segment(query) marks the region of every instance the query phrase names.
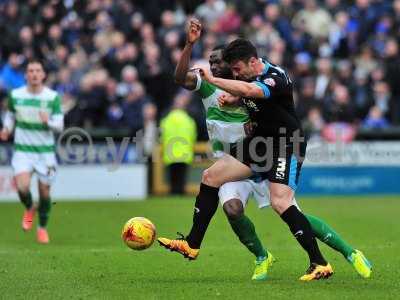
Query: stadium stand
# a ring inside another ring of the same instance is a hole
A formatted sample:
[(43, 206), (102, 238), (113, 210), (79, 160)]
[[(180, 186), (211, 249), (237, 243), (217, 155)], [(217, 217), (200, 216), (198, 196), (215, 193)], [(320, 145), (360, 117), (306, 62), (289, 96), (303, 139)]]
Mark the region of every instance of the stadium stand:
[[(1, 112), (4, 112), (7, 91), (24, 83), (23, 66), (30, 57), (37, 56), (47, 60), (48, 83), (62, 94), (67, 126), (115, 130), (127, 129), (132, 133), (144, 127), (143, 111), (147, 104), (155, 103), (158, 121), (165, 114), (179, 90), (173, 82), (172, 75), (184, 41), (183, 25), (188, 15), (193, 13), (205, 23), (201, 42), (194, 50), (195, 60), (207, 59), (209, 51), (218, 44), (227, 42), (238, 36), (248, 37), (256, 44), (262, 56), (289, 69), (296, 86), (297, 109), (310, 136), (330, 139), (329, 130), (332, 126), (359, 133), (358, 137), (374, 137), (375, 130), (380, 130), (379, 138), (398, 136), (397, 126), (400, 122), (400, 59), (398, 42), (400, 37), (400, 1), (370, 0), (343, 1), (337, 0), (228, 1), (218, 0), (192, 1), (120, 0), (62, 1), (5, 1), (0, 2), (0, 84)], [(198, 123), (200, 139), (207, 139), (201, 104), (194, 95), (188, 110)]]

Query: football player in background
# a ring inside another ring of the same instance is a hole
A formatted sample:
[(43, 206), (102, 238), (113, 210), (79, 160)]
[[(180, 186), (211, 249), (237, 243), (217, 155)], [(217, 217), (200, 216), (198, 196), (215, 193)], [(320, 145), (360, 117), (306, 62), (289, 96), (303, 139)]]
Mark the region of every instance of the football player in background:
[[(47, 226), (51, 207), (50, 188), (56, 174), (57, 161), (55, 151), (55, 141), (54, 132), (62, 132), (64, 125), (64, 119), (61, 109), (61, 99), (57, 92), (45, 86), (44, 82), (46, 75), (43, 63), (35, 58), (27, 63), (25, 76), (28, 85), (10, 91), (8, 99), (8, 110), (5, 117), (3, 128), (0, 133), (0, 139), (4, 141), (8, 140), (14, 128), (14, 152), (11, 163), (14, 173), (19, 198), (25, 208), (22, 220), (22, 229), (28, 231), (32, 229), (33, 220), (37, 210), (39, 222), (37, 230), (37, 242), (44, 244), (49, 243), (49, 236), (47, 230)], [(39, 201), (37, 206), (34, 205), (30, 189), (33, 172), (38, 176)]]

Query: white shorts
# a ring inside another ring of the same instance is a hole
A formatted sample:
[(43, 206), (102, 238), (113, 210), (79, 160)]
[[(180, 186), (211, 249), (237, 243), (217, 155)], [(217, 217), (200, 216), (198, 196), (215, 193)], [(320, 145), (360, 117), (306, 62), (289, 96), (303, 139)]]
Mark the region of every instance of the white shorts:
[(219, 190), (219, 197), (221, 205), (230, 200), (235, 199), (239, 199), (242, 203), (245, 208), (248, 201), (252, 195), (260, 208), (266, 207), (270, 205), (268, 183), (267, 179), (257, 184), (251, 180), (244, 180), (242, 181), (229, 182), (222, 185)]
[[(254, 181), (250, 180), (244, 180), (242, 181), (229, 182), (222, 185), (219, 190), (219, 199), (222, 206), (228, 201), (234, 199), (239, 199), (242, 203), (244, 208), (245, 208), (250, 197), (253, 196), (259, 208), (262, 208), (270, 206), (270, 195), (269, 191), (268, 180), (265, 180), (259, 183), (255, 183)], [(293, 198), (293, 204), (300, 209), (295, 198)]]
[(35, 153), (27, 152), (15, 151), (13, 155), (11, 163), (15, 175), (17, 175), (26, 172), (31, 173), (35, 172), (37, 174), (39, 181), (45, 184), (50, 185), (54, 181), (56, 174), (57, 162), (56, 157), (54, 153)]

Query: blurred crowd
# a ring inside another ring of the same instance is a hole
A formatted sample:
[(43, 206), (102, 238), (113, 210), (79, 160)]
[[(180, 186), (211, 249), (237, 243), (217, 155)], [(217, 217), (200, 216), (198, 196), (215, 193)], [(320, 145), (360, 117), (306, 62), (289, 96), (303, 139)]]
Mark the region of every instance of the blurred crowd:
[(251, 1), (229, 0), (182, 1), (162, 0), (99, 0), (77, 1), (71, 0), (26, 1), (0, 0), (0, 89), (3, 112), (6, 92), (24, 83), (23, 66), (30, 57), (45, 58), (48, 74), (47, 83), (62, 94), (67, 126), (127, 128), (134, 132), (142, 128), (146, 122), (153, 122), (166, 113), (176, 97), (192, 97), (188, 109), (200, 127), (200, 137), (204, 137), (204, 115), (199, 98), (189, 93), (184, 93), (173, 83), (173, 72), (185, 40), (184, 28), (187, 17), (194, 14), (204, 23), (204, 30), (201, 40), (194, 48), (194, 60), (207, 60), (211, 49), (241, 36), (249, 38), (257, 47), (261, 56), (288, 69), (295, 84), (295, 95), (297, 110), (308, 132), (330, 139), (332, 128), (343, 128), (351, 138), (354, 128), (386, 128), (400, 123), (400, 59), (398, 43), (400, 39), (400, 0), (359, 0), (351, 1), (329, 0), (259, 0)]

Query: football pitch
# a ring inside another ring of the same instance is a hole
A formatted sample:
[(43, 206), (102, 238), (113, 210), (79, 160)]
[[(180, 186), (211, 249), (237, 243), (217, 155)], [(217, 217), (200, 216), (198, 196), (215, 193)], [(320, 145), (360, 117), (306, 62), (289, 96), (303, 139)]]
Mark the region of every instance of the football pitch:
[(400, 238), (400, 197), (322, 197), (298, 199), (303, 210), (324, 219), (355, 247), (361, 249), (372, 262), (374, 267), (371, 279), (361, 279), (342, 256), (325, 246), (320, 247), (334, 268), (336, 274), (328, 280), (305, 283), (297, 280), (308, 267), (306, 254), (297, 244), (284, 223), (269, 209), (260, 210), (251, 202), (245, 213), (254, 221), (259, 236), (277, 260), (270, 270), (268, 280), (263, 282), (251, 282), (254, 258), (235, 237), (220, 208), (209, 228), (199, 258), (191, 262), (185, 260), (179, 254), (166, 251), (155, 242), (150, 249), (142, 251), (132, 251), (123, 244), (120, 235), (123, 223), (133, 216), (145, 216), (155, 223), (158, 236), (176, 237), (176, 231), (187, 233), (191, 225), (193, 198), (154, 198), (141, 202), (57, 202), (53, 207), (49, 230), (51, 241), (49, 245), (38, 245), (35, 241), (35, 231), (24, 233), (19, 226), (23, 207), (16, 203), (0, 204), (0, 299), (290, 299), (398, 299), (400, 290)]

